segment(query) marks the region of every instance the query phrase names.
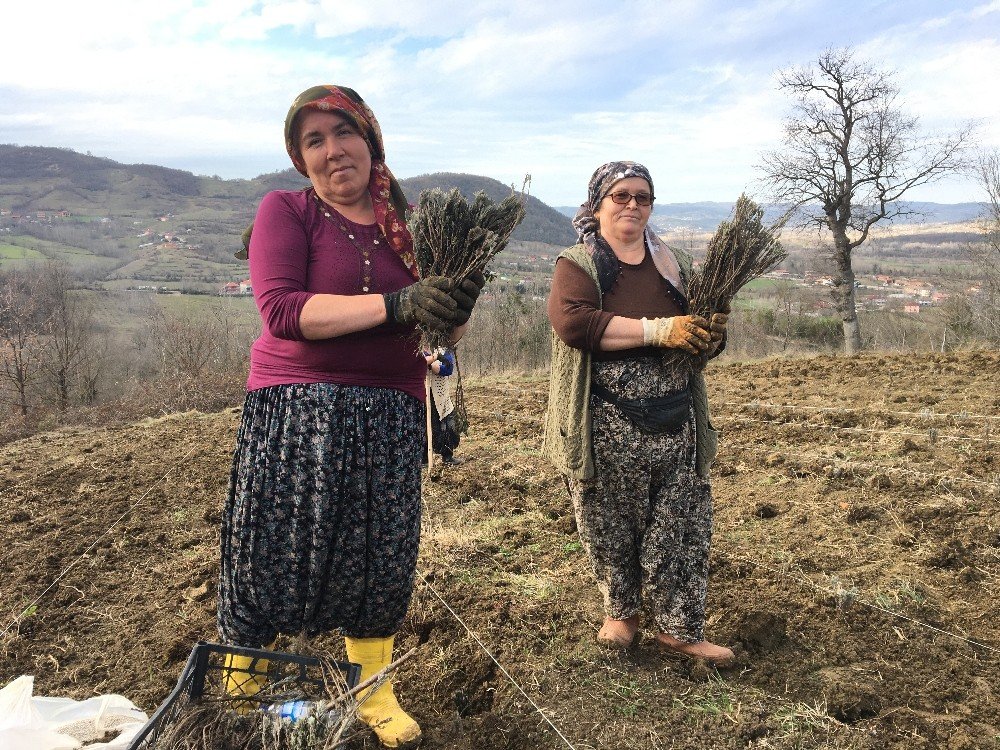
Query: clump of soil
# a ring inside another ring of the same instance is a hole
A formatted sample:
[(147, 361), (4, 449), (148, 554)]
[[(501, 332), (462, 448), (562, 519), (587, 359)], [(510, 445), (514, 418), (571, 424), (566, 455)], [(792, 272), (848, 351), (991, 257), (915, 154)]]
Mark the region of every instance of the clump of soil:
[[(593, 640), (602, 618), (601, 599), (580, 544), (564, 483), (539, 454), (548, 383), (539, 378), (466, 379), (470, 429), (459, 450), (465, 464), (445, 467), (437, 481), (426, 481), (420, 572), (408, 618), (397, 640), (400, 651), (423, 644), (395, 679), (400, 700), (423, 725), (426, 748), (566, 748), (551, 723), (577, 748), (853, 748), (857, 749), (995, 748), (1000, 731), (997, 684), (1000, 649), (1000, 505), (996, 477), (999, 354), (986, 351), (943, 355), (828, 357), (709, 366), (707, 376), (722, 448), (713, 478), (716, 512), (707, 636), (738, 648), (740, 667), (719, 672), (666, 656), (646, 637), (626, 655), (606, 653)], [(213, 640), (219, 521), (239, 413), (232, 409), (212, 414), (186, 413), (120, 427), (73, 429), (41, 434), (0, 447), (0, 521), (5, 529), (0, 578), (0, 682), (33, 673), (37, 694), (79, 697), (120, 692), (151, 712), (171, 690), (195, 642)], [(313, 645), (343, 658), (343, 643), (331, 634)], [(375, 748), (367, 730), (348, 747)], [(489, 649), (522, 691), (495, 664), (465, 627)]]

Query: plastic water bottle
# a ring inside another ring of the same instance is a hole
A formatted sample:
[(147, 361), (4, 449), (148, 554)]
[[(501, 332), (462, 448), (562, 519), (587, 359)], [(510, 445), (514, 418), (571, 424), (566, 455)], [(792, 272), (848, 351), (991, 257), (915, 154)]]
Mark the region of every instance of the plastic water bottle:
[(316, 712), (316, 701), (300, 700), (287, 701), (282, 703), (268, 705), (264, 707), (265, 711), (276, 718), (284, 719), (293, 722), (299, 721), (312, 715)]
[(261, 707), (266, 713), (278, 720), (282, 720), (292, 723), (313, 717), (318, 723), (329, 726), (341, 721), (342, 713), (337, 707), (330, 707), (325, 701), (319, 702), (311, 700), (298, 699), (269, 705)]

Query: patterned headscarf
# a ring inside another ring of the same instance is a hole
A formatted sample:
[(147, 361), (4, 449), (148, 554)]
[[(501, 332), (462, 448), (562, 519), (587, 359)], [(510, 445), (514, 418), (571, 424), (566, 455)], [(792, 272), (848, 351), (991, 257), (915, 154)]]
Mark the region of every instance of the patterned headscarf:
[[(593, 174), (588, 185), (588, 201), (580, 206), (573, 220), (573, 226), (577, 230), (579, 241), (584, 244), (594, 261), (598, 272), (598, 279), (602, 293), (606, 293), (612, 287), (620, 272), (620, 265), (611, 247), (600, 233), (599, 221), (595, 215), (603, 199), (608, 195), (615, 184), (621, 180), (632, 177), (642, 178), (649, 184), (650, 192), (655, 192), (650, 172), (644, 165), (630, 161), (613, 161), (600, 166)], [(679, 266), (673, 254), (648, 226), (644, 230), (646, 245), (660, 274), (679, 291), (683, 292)]]
[(286, 149), (295, 168), (304, 176), (308, 176), (296, 143), (297, 116), (305, 108), (338, 113), (355, 125), (368, 145), (372, 161), (372, 167), (368, 188), (377, 222), (394, 250), (415, 280), (419, 278), (412, 237), (406, 225), (407, 201), (399, 184), (385, 163), (385, 151), (379, 124), (373, 112), (353, 89), (334, 85), (313, 86), (298, 95), (289, 109), (285, 121), (284, 132)]

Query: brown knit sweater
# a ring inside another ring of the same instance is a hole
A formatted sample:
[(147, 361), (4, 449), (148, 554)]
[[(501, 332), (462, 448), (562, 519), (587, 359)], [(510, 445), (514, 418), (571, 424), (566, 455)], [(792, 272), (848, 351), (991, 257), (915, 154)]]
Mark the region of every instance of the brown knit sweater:
[(684, 314), (678, 302), (670, 293), (670, 287), (657, 270), (648, 251), (639, 265), (620, 264), (621, 271), (614, 285), (602, 298), (590, 275), (570, 259), (560, 257), (555, 266), (548, 303), (548, 316), (557, 335), (569, 346), (591, 352), (594, 360), (608, 361), (657, 354), (655, 346), (615, 351), (602, 351), (598, 345), (611, 319), (616, 315), (633, 319), (677, 316)]
[[(595, 476), (591, 439), (590, 387), (591, 351), (570, 346), (553, 330), (549, 398), (544, 431), (543, 452), (563, 475), (585, 480)], [(709, 418), (707, 390), (703, 373), (697, 371), (691, 374), (689, 383), (694, 406), (696, 426), (696, 462), (698, 475), (707, 479), (718, 449), (718, 435)], [(598, 298), (598, 307), (603, 307), (597, 279), (597, 270), (585, 247), (579, 244), (562, 252), (555, 267), (575, 265), (587, 274)], [(688, 256), (675, 249), (683, 280), (690, 275), (691, 262)]]

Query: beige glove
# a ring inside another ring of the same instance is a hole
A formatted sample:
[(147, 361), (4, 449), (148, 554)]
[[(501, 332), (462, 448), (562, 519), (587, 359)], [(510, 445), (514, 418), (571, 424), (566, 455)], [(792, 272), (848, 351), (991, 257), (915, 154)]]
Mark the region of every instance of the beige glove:
[(668, 348), (678, 348), (693, 354), (699, 354), (709, 348), (712, 340), (709, 322), (700, 316), (675, 316), (673, 317), (648, 319), (642, 318), (644, 345), (649, 345)]

